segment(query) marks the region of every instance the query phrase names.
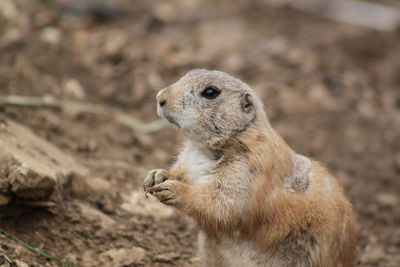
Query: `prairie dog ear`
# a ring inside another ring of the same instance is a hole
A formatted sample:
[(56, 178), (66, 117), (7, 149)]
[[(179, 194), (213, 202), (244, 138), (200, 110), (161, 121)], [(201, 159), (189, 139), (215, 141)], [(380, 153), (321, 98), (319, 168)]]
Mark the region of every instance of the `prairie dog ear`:
[(241, 104), (242, 109), (245, 113), (249, 113), (254, 109), (253, 100), (252, 96), (248, 93), (246, 93), (242, 95)]

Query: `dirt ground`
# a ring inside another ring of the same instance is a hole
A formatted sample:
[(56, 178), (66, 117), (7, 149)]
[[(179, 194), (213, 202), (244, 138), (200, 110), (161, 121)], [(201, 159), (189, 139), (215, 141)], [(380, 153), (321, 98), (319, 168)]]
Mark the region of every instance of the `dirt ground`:
[[(156, 119), (154, 98), (157, 91), (172, 82), (193, 67), (204, 67), (226, 71), (249, 83), (262, 98), (273, 126), (297, 152), (315, 158), (328, 166), (343, 185), (356, 211), (360, 226), (358, 242), (358, 266), (400, 266), (400, 32), (383, 33), (323, 19), (285, 7), (273, 7), (261, 1), (121, 1), (107, 7), (103, 5), (91, 6), (90, 1), (82, 1), (80, 6), (71, 1), (40, 1), (16, 0), (9, 16), (0, 12), (0, 95), (42, 96), (100, 104), (129, 114), (148, 123)], [(146, 134), (130, 129), (107, 116), (63, 109), (2, 106), (0, 116), (12, 119), (30, 128), (38, 135), (51, 142), (89, 168), (94, 177), (108, 181), (113, 189), (102, 195), (75, 194), (67, 184), (52, 195), (57, 207), (45, 208), (8, 207), (21, 211), (1, 216), (0, 227), (41, 250), (76, 266), (114, 266), (110, 251), (122, 251), (128, 266), (194, 266), (196, 262), (196, 225), (188, 219), (144, 197), (140, 191), (143, 178), (149, 169), (168, 167), (178, 150), (182, 137), (172, 129), (166, 128), (154, 134)], [(0, 265), (7, 264), (6, 258), (22, 261), (31, 266), (56, 266), (60, 265), (28, 250), (7, 236), (0, 234)]]

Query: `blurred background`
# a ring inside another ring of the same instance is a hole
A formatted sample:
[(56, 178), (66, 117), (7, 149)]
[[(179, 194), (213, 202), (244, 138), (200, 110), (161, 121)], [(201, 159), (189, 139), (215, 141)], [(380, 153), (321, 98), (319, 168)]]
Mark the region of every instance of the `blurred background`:
[[(157, 119), (155, 111), (155, 93), (175, 81), (191, 68), (200, 67), (225, 71), (247, 82), (262, 98), (273, 126), (297, 152), (314, 158), (326, 164), (343, 185), (356, 211), (360, 225), (358, 266), (400, 266), (400, 2), (396, 0), (259, 0), (249, 1), (173, 0), (169, 1), (87, 0), (0, 0), (0, 120), (13, 120), (30, 129), (34, 134), (52, 144), (81, 164), (108, 189), (100, 194), (78, 194), (79, 189), (69, 183), (58, 186), (47, 202), (32, 204), (6, 199), (0, 227), (12, 235), (0, 234), (0, 265), (19, 266), (195, 266), (198, 260), (196, 256), (196, 228), (192, 221), (149, 199), (145, 199), (140, 190), (143, 179), (149, 169), (168, 167), (178, 150), (182, 137)], [(55, 260), (35, 252), (9, 236), (15, 236), (60, 260)], [(10, 212), (6, 205), (12, 203), (12, 210), (24, 205), (21, 212)]]

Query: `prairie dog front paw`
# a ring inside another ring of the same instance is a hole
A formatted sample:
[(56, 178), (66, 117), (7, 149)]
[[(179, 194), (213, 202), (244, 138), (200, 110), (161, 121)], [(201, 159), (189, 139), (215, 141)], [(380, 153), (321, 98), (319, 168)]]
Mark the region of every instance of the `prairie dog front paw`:
[(155, 185), (159, 184), (167, 180), (168, 180), (168, 171), (164, 169), (152, 169), (154, 170), (149, 171), (144, 181), (143, 188), (144, 192), (148, 193), (150, 188)]
[(190, 188), (189, 187), (189, 186), (181, 182), (174, 180), (168, 180), (166, 181), (161, 183), (150, 188), (149, 191), (152, 195), (156, 197), (158, 200), (164, 204), (177, 207), (183, 207), (184, 203), (184, 196)]

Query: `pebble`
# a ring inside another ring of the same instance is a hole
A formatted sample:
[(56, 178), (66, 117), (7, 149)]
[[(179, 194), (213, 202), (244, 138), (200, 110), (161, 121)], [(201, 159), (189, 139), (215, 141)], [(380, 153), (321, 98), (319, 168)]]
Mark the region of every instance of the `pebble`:
[(82, 99), (85, 98), (86, 95), (84, 90), (81, 84), (78, 80), (74, 79), (68, 79), (64, 81), (63, 86), (64, 91), (68, 94), (78, 99)]
[(130, 266), (136, 264), (140, 264), (144, 259), (146, 255), (146, 251), (142, 248), (138, 247), (134, 247), (130, 248), (117, 248), (111, 249), (102, 253), (100, 257), (104, 263), (107, 263), (107, 266), (119, 267), (126, 266)]
[(379, 203), (386, 206), (396, 206), (399, 200), (397, 196), (389, 193), (380, 193), (376, 195), (376, 198)]
[(54, 45), (59, 43), (61, 38), (61, 35), (60, 30), (54, 27), (47, 27), (42, 30), (40, 35), (42, 40), (50, 44)]

